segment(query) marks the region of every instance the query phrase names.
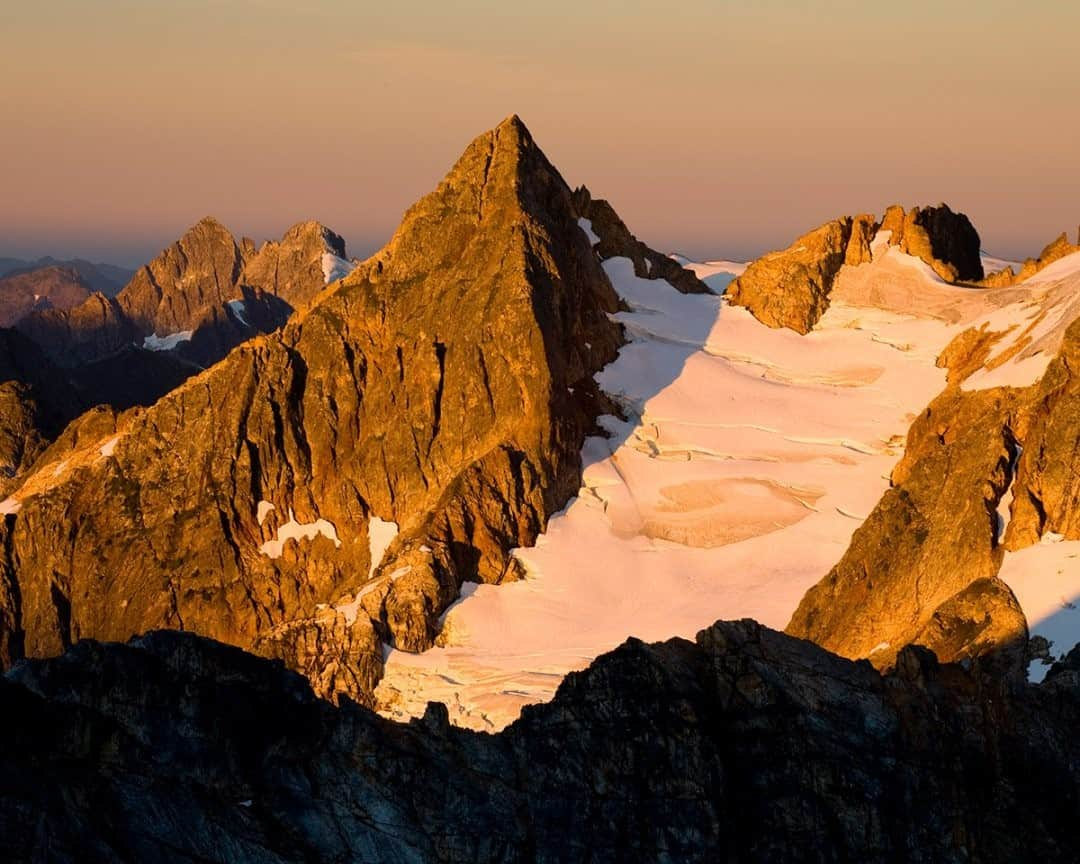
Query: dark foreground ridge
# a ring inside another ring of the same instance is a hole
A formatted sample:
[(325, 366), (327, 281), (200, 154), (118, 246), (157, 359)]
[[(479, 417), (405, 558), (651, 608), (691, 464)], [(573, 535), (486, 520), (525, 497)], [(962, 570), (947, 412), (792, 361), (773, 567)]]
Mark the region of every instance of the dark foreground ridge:
[(338, 708), (315, 698), (306, 680), (281, 665), (190, 634), (159, 631), (124, 645), (81, 642), (59, 658), (21, 662), (0, 681), (0, 859), (13, 862), (224, 861), (501, 861), (1072, 861), (1080, 844), (1080, 738), (1080, 651), (1053, 669), (1042, 686), (1006, 685), (980, 664), (940, 666), (928, 651), (913, 647), (900, 652), (894, 672), (882, 676), (867, 663), (846, 661), (809, 643), (746, 622), (719, 622), (696, 638), (649, 645), (633, 640), (565, 680), (552, 704), (528, 708), (518, 722), (494, 737), (450, 727), (440, 705), (409, 725), (394, 724), (347, 700)]

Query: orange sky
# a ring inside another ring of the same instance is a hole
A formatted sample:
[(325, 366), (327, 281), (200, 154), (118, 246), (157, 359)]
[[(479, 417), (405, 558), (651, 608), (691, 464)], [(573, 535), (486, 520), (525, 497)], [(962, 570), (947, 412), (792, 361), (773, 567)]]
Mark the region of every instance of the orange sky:
[(79, 254), (131, 264), (144, 261), (204, 214), (214, 214), (237, 232), (264, 239), (303, 219), (317, 218), (344, 235), (353, 254), (367, 254), (387, 239), (407, 205), (434, 185), (472, 137), (516, 111), (567, 179), (611, 200), (633, 231), (656, 247), (702, 256), (751, 257), (841, 213), (944, 200), (973, 217), (988, 250), (1003, 255), (1030, 255), (1063, 229), (1074, 238), (1080, 218), (1080, 45), (1080, 3), (983, 0), (873, 4), (862, 2), (596, 2), (549, 0), (544, 5), (466, 0), (454, 3), (251, 0), (54, 0), (4, 5), (0, 23), (0, 254)]

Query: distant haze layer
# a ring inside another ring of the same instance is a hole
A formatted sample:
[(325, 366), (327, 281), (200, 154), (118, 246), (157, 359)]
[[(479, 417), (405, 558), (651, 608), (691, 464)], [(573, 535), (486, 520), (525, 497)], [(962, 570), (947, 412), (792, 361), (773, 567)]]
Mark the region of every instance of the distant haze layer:
[(352, 254), (367, 254), (387, 240), (407, 204), (431, 187), (473, 137), (511, 112), (520, 114), (569, 182), (611, 199), (633, 230), (655, 247), (706, 257), (750, 258), (840, 213), (881, 212), (888, 203), (947, 203), (971, 215), (988, 250), (1012, 258), (1034, 253), (1053, 236), (1080, 224), (1080, 82), (1076, 58), (1080, 4), (1043, 0), (890, 3), (761, 1), (751, 3), (550, 0), (543, 5), (465, 0), (456, 3), (259, 0), (97, 0), (7, 4), (0, 32), (0, 255), (84, 255), (131, 265), (144, 261), (203, 215), (213, 214), (236, 231), (263, 239), (300, 220), (319, 219), (347, 237)]

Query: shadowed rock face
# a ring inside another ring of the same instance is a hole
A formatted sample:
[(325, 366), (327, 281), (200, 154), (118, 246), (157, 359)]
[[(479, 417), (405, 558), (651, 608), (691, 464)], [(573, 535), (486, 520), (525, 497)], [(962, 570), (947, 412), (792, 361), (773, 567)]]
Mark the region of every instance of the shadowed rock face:
[[(475, 141), (436, 191), (412, 207), (387, 249), (322, 294), (280, 333), (248, 342), (147, 409), (122, 415), (107, 434), (41, 461), (19, 511), (3, 528), (12, 640), (30, 656), (54, 655), (79, 638), (122, 639), (160, 626), (187, 629), (279, 658), (308, 675), (320, 693), (367, 699), (381, 671), (381, 638), (409, 651), (431, 646), (440, 614), (466, 579), (495, 582), (514, 577), (508, 550), (532, 543), (550, 515), (580, 488), (580, 447), (599, 413), (613, 411), (592, 376), (614, 357), (623, 337), (607, 315), (617, 310), (616, 297), (578, 221), (570, 190), (515, 117)], [(372, 560), (370, 536), (385, 521), (401, 528), (385, 556)], [(237, 260), (224, 242), (216, 272), (231, 274)], [(297, 526), (311, 526), (305, 539), (287, 539)]]
[(600, 199), (593, 199), (588, 189), (583, 186), (574, 191), (575, 208), (581, 217), (589, 220), (592, 230), (601, 240), (593, 247), (603, 260), (619, 256), (629, 258), (633, 263), (635, 275), (639, 278), (665, 280), (683, 294), (696, 294), (711, 293), (709, 288), (693, 272), (681, 266), (670, 256), (655, 251), (635, 237), (607, 201)]
[(53, 367), (31, 341), (16, 331), (0, 328), (0, 499), (16, 487), (41, 453), (70, 420), (88, 406), (83, 397), (60, 372)]
[(649, 645), (633, 640), (566, 679), (552, 704), (527, 708), (521, 720), (496, 736), (450, 728), (439, 705), (410, 725), (393, 724), (352, 703), (336, 708), (315, 699), (305, 681), (274, 664), (187, 634), (158, 632), (123, 646), (82, 643), (60, 658), (22, 664), (0, 682), (0, 856), (6, 861), (259, 861), (334, 860), (483, 862), (828, 861), (1073, 861), (1080, 836), (1076, 814), (1080, 758), (1080, 660), (1057, 665), (1041, 686), (1008, 686), (982, 666), (941, 666), (925, 649), (905, 648), (888, 676), (749, 622), (719, 623), (688, 640)]
[(953, 212), (945, 203), (934, 207), (916, 207), (905, 213), (902, 207), (895, 205), (887, 209), (882, 221), (881, 230), (891, 232), (890, 245), (898, 246), (903, 252), (920, 258), (930, 265), (941, 278), (949, 282), (978, 282), (984, 275), (981, 260), (979, 235), (966, 215)]

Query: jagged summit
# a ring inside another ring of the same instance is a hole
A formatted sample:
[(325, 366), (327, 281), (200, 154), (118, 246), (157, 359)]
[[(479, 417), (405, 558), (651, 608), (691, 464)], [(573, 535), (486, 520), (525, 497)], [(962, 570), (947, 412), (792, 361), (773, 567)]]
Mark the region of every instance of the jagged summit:
[[(331, 276), (351, 270), (342, 237), (314, 221), (293, 225), (280, 241), (268, 241), (257, 250), (250, 241), (238, 241), (218, 219), (207, 215), (146, 265), (142, 267), (113, 299), (97, 294), (71, 309), (52, 309), (27, 315), (18, 325), (58, 366), (76, 368), (99, 362), (135, 347), (174, 353), (190, 370), (210, 365), (223, 357), (234, 346), (256, 334), (280, 328), (295, 307), (306, 304), (321, 291)], [(154, 399), (167, 390), (149, 391)]]
[[(493, 582), (516, 578), (508, 552), (529, 543), (580, 485), (581, 445), (600, 414), (614, 411), (592, 379), (621, 345), (621, 328), (609, 319), (619, 303), (579, 221), (571, 191), (516, 116), (473, 141), (436, 189), (411, 207), (387, 247), (310, 302), (282, 331), (250, 342), (143, 412), (121, 416), (100, 441), (85, 436), (57, 448), (12, 498), (15, 517), (7, 524), (8, 578), (23, 600), (8, 616), (27, 655), (50, 655), (83, 636), (117, 640), (156, 627), (181, 627), (276, 657), (308, 675), (319, 692), (367, 700), (382, 665), (382, 640), (411, 651), (432, 645), (439, 615), (465, 580)], [(204, 220), (137, 278), (144, 296), (167, 304), (163, 281), (206, 280), (205, 295), (217, 298), (261, 263), (280, 280), (281, 262), (321, 232), (310, 222), (245, 261), (242, 247), (215, 222)], [(172, 326), (187, 325), (180, 303), (171, 305)]]
[(976, 283), (984, 277), (980, 253), (981, 242), (978, 233), (966, 215), (952, 211), (946, 203), (935, 206), (915, 207), (906, 212), (900, 205), (889, 206), (883, 216), (879, 230), (890, 232), (889, 245), (897, 246), (905, 253), (922, 259), (946, 282)]
[(841, 217), (799, 237), (785, 250), (768, 254), (751, 263), (743, 274), (731, 283), (726, 295), (730, 303), (746, 307), (759, 320), (771, 327), (787, 327), (805, 335), (811, 330), (827, 309), (834, 283), (843, 266), (855, 266), (872, 260), (871, 244), (878, 236), (888, 246), (896, 246), (903, 253), (921, 259), (945, 282), (974, 284), (983, 278), (979, 236), (966, 216), (942, 204), (935, 207), (916, 207), (906, 212), (899, 204), (889, 207), (880, 221), (872, 214)]

